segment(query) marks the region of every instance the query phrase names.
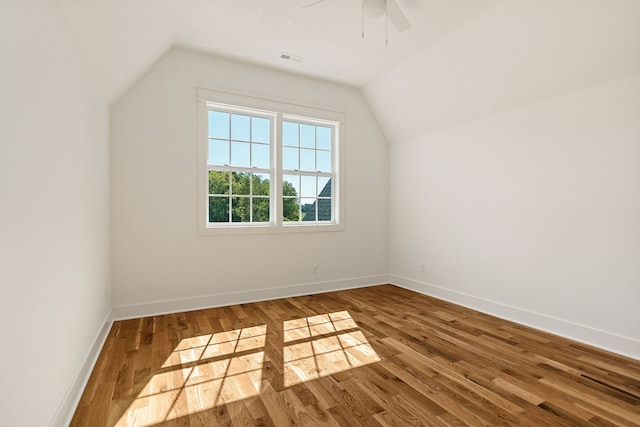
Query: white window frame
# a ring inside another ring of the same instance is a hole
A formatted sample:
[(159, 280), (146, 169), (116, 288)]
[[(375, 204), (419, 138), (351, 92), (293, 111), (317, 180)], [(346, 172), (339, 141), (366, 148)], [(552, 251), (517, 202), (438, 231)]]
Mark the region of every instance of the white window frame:
[[(343, 231), (344, 227), (343, 153), (345, 113), (331, 110), (206, 88), (196, 88), (196, 97), (198, 112), (198, 197), (197, 208), (198, 234), (206, 235), (299, 232)], [(273, 116), (271, 144), (271, 186), (270, 223), (209, 223), (208, 142), (208, 112), (210, 107), (216, 108), (221, 106), (229, 110), (255, 112)], [(282, 187), (283, 171), (281, 161), (282, 140), (282, 120), (296, 121), (332, 127), (332, 197), (332, 220), (313, 222), (284, 222), (282, 218)]]

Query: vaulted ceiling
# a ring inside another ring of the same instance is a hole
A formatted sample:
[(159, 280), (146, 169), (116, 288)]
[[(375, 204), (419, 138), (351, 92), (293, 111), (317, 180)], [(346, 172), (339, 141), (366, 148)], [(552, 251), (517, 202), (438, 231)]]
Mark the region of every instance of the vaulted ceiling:
[[(108, 102), (114, 103), (171, 47), (182, 47), (330, 80), (362, 88), (390, 141), (400, 141), (633, 73), (640, 72), (640, 0), (395, 0), (413, 26), (400, 33), (382, 17), (362, 17), (361, 0), (328, 0), (306, 8), (313, 0), (60, 0), (64, 14)], [(281, 59), (283, 53), (300, 57), (300, 62)]]

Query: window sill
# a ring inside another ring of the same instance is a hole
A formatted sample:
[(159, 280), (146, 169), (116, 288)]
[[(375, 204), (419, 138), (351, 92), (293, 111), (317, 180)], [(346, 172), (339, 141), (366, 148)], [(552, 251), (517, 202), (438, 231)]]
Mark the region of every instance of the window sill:
[(255, 225), (233, 226), (221, 225), (200, 227), (197, 233), (201, 236), (222, 235), (238, 235), (269, 234), (294, 233), (304, 233), (327, 232), (344, 231), (344, 225), (340, 224), (329, 224), (306, 225), (292, 224), (284, 224), (279, 226), (273, 225)]

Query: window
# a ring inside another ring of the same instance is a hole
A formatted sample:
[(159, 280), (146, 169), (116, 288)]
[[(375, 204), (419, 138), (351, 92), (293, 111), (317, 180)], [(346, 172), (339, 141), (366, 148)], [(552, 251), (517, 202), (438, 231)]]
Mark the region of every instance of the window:
[(199, 229), (205, 234), (221, 232), (241, 232), (245, 230), (259, 230), (268, 232), (336, 230), (341, 229), (340, 176), (340, 133), (344, 115), (340, 113), (204, 89), (199, 89), (200, 121), (200, 158), (204, 173), (200, 173)]
[(208, 138), (207, 159), (208, 181), (208, 223), (270, 223), (270, 200), (272, 176), (271, 161), (272, 117), (248, 112), (241, 113), (213, 106), (208, 108)]
[(333, 216), (332, 211), (332, 138), (333, 128), (306, 122), (284, 120), (282, 124), (283, 212), (283, 221), (298, 222), (312, 222), (331, 221)]

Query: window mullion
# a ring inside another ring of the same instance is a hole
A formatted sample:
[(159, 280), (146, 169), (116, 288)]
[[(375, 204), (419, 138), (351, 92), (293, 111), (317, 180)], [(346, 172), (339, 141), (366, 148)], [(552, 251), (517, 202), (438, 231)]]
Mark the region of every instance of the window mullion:
[[(249, 172), (249, 222), (253, 224), (253, 172)], [(250, 152), (253, 151), (250, 148)], [(250, 157), (251, 157), (251, 153), (250, 153)]]
[(229, 202), (228, 200), (229, 206), (229, 213), (228, 222), (231, 223), (233, 222), (233, 189), (232, 184), (233, 180), (232, 175), (233, 173), (231, 169), (229, 171)]
[[(315, 204), (314, 202), (315, 217), (317, 222), (319, 219), (319, 200), (320, 200), (319, 196), (320, 190), (319, 192), (318, 177), (317, 172), (316, 170), (315, 177)], [(316, 157), (316, 163), (317, 161), (317, 154)], [(316, 165), (317, 167), (317, 162)]]
[(276, 227), (281, 227), (283, 224), (282, 211), (284, 199), (283, 194), (283, 175), (282, 162), (283, 140), (282, 136), (283, 134), (282, 127), (283, 117), (282, 113), (275, 113), (275, 124), (272, 138), (273, 142), (272, 147), (272, 158), (273, 184), (271, 202), (271, 206), (273, 214), (273, 220)]
[[(231, 124), (232, 119), (232, 115), (230, 114), (229, 113), (228, 130), (228, 141), (227, 139), (228, 145), (228, 158), (229, 164), (224, 166), (229, 166), (229, 168), (232, 163), (233, 165), (232, 152), (232, 134), (231, 136), (232, 130), (232, 122)], [(231, 211), (230, 209), (230, 213), (231, 215)]]

